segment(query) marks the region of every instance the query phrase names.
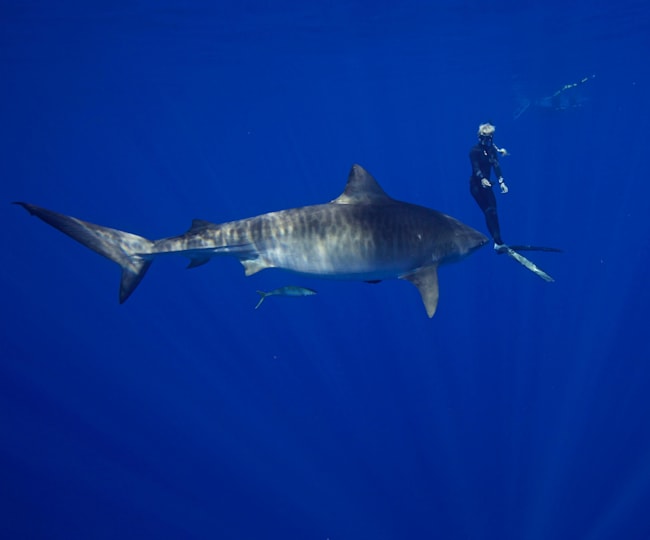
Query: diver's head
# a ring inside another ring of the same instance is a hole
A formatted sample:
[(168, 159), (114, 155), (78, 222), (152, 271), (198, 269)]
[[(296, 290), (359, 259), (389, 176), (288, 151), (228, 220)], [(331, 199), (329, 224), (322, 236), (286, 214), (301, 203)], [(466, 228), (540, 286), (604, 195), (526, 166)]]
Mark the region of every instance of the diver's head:
[(493, 139), (495, 128), (491, 123), (487, 123), (479, 125), (477, 136), (478, 134), (479, 143), (483, 146), (490, 147), (493, 143)]

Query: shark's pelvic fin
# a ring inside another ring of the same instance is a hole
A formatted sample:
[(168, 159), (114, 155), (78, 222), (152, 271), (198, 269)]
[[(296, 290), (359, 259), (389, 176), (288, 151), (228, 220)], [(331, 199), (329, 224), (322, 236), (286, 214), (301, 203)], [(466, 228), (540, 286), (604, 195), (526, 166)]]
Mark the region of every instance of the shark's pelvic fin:
[(437, 265), (433, 265), (418, 269), (416, 272), (400, 277), (411, 282), (417, 287), (420, 293), (429, 318), (433, 317), (437, 308), (439, 297), (439, 291), (437, 269)]
[(271, 267), (259, 258), (255, 258), (253, 259), (245, 259), (240, 261), (244, 267), (246, 276), (250, 276), (265, 269)]

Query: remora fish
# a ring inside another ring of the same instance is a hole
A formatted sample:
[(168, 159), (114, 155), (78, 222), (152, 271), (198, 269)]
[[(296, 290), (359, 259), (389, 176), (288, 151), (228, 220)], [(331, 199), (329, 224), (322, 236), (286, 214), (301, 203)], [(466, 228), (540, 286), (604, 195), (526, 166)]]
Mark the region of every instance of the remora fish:
[(407, 280), (418, 288), (429, 317), (433, 316), (437, 307), (439, 294), (437, 270), (440, 265), (462, 259), (487, 243), (487, 238), (483, 234), (453, 218), (437, 211), (390, 198), (371, 175), (361, 166), (353, 164), (344, 192), (329, 203), (277, 211), (250, 218), (219, 224), (195, 219), (186, 234), (153, 241), (137, 235), (90, 223), (23, 202), (16, 202), (32, 214), (86, 246), (120, 265), (122, 272), (119, 295), (120, 304), (126, 301), (142, 279), (154, 259), (166, 254), (180, 254), (190, 258), (189, 267), (196, 267), (216, 256), (234, 256), (243, 264), (247, 277), (267, 268), (278, 268), (316, 277), (373, 282), (394, 278)]
[(257, 292), (261, 297), (254, 309), (258, 309), (267, 296), (281, 296), (294, 297), (309, 296), (317, 294), (317, 291), (312, 289), (299, 286), (284, 286), (272, 290), (268, 292), (257, 290)]

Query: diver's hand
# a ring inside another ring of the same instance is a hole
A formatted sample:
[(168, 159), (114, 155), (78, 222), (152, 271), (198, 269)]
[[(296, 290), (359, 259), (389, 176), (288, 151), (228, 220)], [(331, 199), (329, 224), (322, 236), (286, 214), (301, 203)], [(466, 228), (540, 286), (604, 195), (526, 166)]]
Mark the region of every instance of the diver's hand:
[(481, 179), (481, 184), (483, 188), (488, 188), (492, 186), (488, 179), (484, 178)]
[(499, 180), (498, 180), (502, 195), (508, 193), (509, 190), (503, 178), (499, 178)]

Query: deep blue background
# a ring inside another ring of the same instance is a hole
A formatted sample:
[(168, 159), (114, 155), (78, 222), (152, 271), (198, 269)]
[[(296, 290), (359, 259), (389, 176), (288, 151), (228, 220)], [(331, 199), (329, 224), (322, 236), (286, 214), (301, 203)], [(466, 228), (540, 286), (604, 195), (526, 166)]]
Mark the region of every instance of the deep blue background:
[[(233, 2), (1, 2), (0, 7), (0, 279), (0, 534), (3, 538), (456, 539), (650, 539), (650, 352), (648, 326), (650, 242), (648, 165), (650, 10), (644, 2), (448, 2)], [(117, 303), (119, 269), (11, 204), (21, 199), (90, 221), (155, 238), (182, 233), (196, 217), (218, 222), (334, 199), (342, 191), (351, 163), (362, 163), (393, 197), (442, 210), (484, 231), (483, 217), (468, 192), (468, 153), (479, 123), (488, 120), (497, 125), (496, 142), (512, 153), (501, 161), (511, 192), (498, 198), (505, 241), (560, 246), (566, 253), (532, 255), (557, 281), (550, 285), (488, 248), (440, 272), (441, 298), (436, 318), (428, 320), (415, 287), (400, 280), (373, 285), (313, 280), (269, 270), (246, 279), (237, 260), (223, 259), (189, 272), (182, 258), (158, 261), (126, 305)], [(597, 76), (580, 88), (583, 108), (558, 113), (532, 108), (514, 120), (520, 98), (538, 99), (591, 73)], [(303, 299), (271, 298), (256, 312), (257, 290), (291, 284), (314, 287), (320, 295)]]

